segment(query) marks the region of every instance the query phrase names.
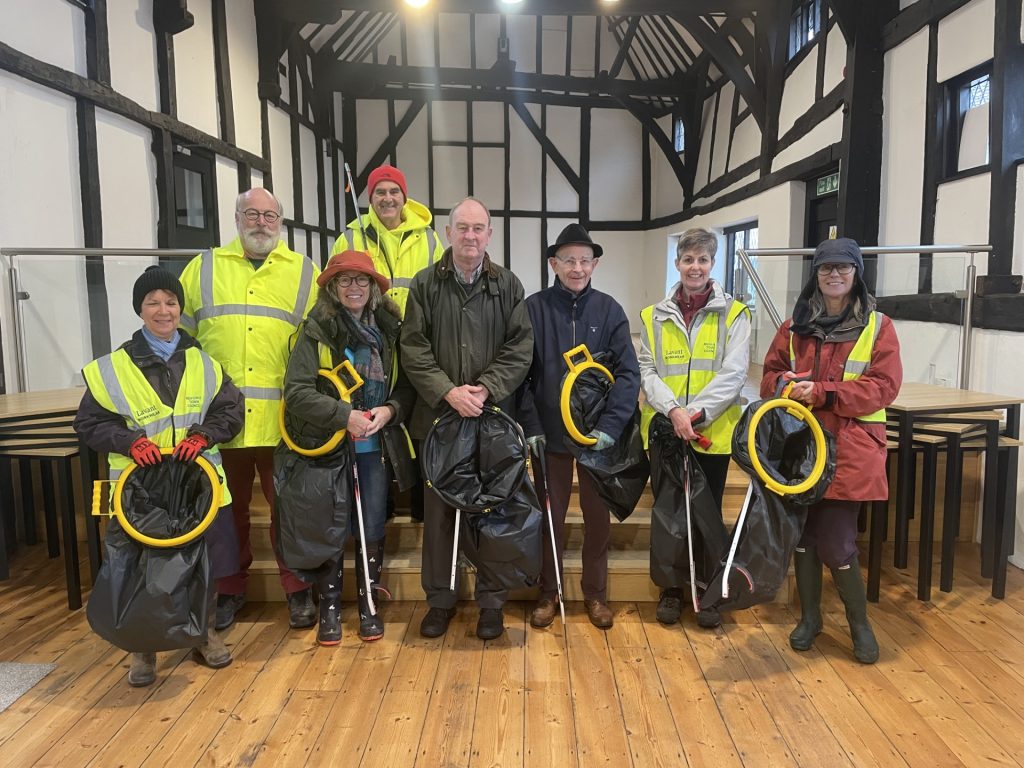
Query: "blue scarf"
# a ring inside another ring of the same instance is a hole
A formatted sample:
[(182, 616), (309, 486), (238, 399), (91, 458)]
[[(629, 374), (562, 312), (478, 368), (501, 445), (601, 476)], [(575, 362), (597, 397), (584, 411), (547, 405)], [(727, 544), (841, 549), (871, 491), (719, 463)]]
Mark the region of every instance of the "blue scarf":
[(166, 362), (175, 351), (180, 341), (180, 333), (176, 329), (170, 341), (164, 341), (156, 336), (143, 326), (142, 331), (143, 335), (153, 352)]

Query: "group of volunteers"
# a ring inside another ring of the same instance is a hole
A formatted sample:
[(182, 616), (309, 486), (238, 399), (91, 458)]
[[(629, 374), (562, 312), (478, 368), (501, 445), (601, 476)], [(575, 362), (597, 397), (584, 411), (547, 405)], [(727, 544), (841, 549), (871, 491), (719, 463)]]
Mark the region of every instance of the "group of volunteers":
[[(250, 507), (256, 472), (271, 512), (270, 531), (292, 628), (315, 627), (319, 645), (337, 645), (342, 633), (343, 550), (350, 535), (355, 541), (360, 639), (372, 642), (385, 634), (379, 606), (387, 512), (392, 483), (412, 490), (411, 515), (423, 523), (421, 580), (429, 608), (419, 628), (423, 637), (443, 636), (457, 608), (449, 578), (454, 556), (455, 510), (432, 488), (425, 489), (416, 457), (433, 421), (448, 409), (473, 420), (492, 404), (515, 416), (533, 453), (544, 458), (552, 535), (544, 535), (538, 601), (529, 618), (533, 628), (550, 626), (558, 610), (558, 584), (575, 465), (559, 403), (565, 352), (581, 344), (605, 359), (615, 381), (590, 437), (597, 452), (617, 445), (640, 402), (643, 437), (657, 414), (670, 420), (673, 432), (690, 444), (720, 513), (733, 438), (750, 361), (750, 311), (712, 278), (718, 239), (705, 229), (690, 229), (679, 237), (675, 263), (680, 278), (664, 300), (642, 311), (638, 353), (622, 305), (591, 283), (604, 251), (578, 223), (567, 226), (545, 252), (555, 283), (527, 298), (519, 278), (487, 255), (493, 223), (483, 202), (469, 196), (451, 207), (443, 247), (427, 207), (409, 197), (405, 176), (387, 164), (368, 176), (369, 209), (340, 236), (323, 271), (280, 239), (284, 210), (272, 192), (254, 187), (237, 197), (237, 239), (196, 256), (178, 277), (160, 265), (148, 268), (133, 286), (133, 306), (143, 325), (127, 343), (83, 369), (87, 386), (74, 427), (88, 446), (107, 455), (112, 476), (129, 465), (208, 458), (226, 486), (214, 524), (204, 532), (217, 595), (211, 596), (207, 640), (195, 650), (197, 660), (217, 669), (232, 659), (218, 632), (230, 626), (244, 605), (252, 556)], [(806, 651), (821, 630), (822, 563), (828, 566), (846, 607), (855, 654), (862, 663), (877, 660), (878, 647), (868, 621), (855, 539), (860, 502), (886, 498), (884, 407), (896, 397), (902, 377), (898, 343), (891, 320), (877, 312), (863, 280), (864, 262), (856, 242), (841, 238), (821, 243), (791, 319), (780, 327), (765, 358), (761, 394), (772, 395), (780, 381), (793, 380), (791, 397), (806, 403), (837, 440), (837, 470), (826, 497), (811, 508), (794, 560), (802, 613), (790, 645)], [(588, 472), (576, 471), (584, 527), (581, 583), (587, 617), (598, 628), (613, 626), (607, 595), (610, 513)], [(350, 495), (354, 469), (361, 519), (342, 520), (329, 531), (297, 532), (288, 515)], [(480, 570), (475, 585), (480, 639), (495, 639), (504, 632), (503, 608), (509, 593)], [(362, 381), (348, 402), (326, 387), (321, 373), (347, 361)], [(680, 620), (683, 583), (663, 585), (656, 618), (667, 625)], [(156, 678), (156, 653), (132, 652), (128, 683), (147, 686)], [(303, 449), (322, 445), (342, 429), (347, 438), (327, 456), (310, 456), (283, 443), (278, 415), (283, 401), (288, 442)], [(696, 616), (700, 627), (717, 627), (722, 616), (708, 608)]]

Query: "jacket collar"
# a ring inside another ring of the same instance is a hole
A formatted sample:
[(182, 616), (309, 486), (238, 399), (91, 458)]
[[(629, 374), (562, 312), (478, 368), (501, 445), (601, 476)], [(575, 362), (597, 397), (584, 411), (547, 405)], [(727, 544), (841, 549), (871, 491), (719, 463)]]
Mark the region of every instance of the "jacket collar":
[[(140, 328), (134, 335), (120, 347), (126, 351), (133, 362), (149, 364), (154, 363), (165, 364), (163, 360), (153, 351)], [(191, 347), (201, 348), (200, 344), (183, 328), (179, 327), (179, 343), (172, 355), (171, 359)]]
[[(451, 245), (445, 251), (442, 257), (435, 266), (435, 274), (440, 279), (446, 279), (453, 277), (455, 268), (454, 266)], [(499, 274), (498, 269), (493, 263), (488, 253), (485, 252), (483, 263), (482, 276), (486, 276), (492, 279), (497, 279)]]
[[(685, 329), (685, 322), (681, 311), (674, 298), (682, 281), (678, 281), (671, 289), (666, 297), (654, 307), (653, 316), (658, 319), (672, 319)], [(697, 312), (697, 316), (710, 312), (724, 313), (728, 306), (728, 296), (717, 281), (711, 279), (712, 293), (704, 307)]]
[(594, 291), (592, 285), (592, 281), (588, 282), (585, 288), (576, 295), (561, 283), (560, 279), (556, 275), (554, 283), (551, 287), (550, 294), (559, 302), (567, 306), (574, 304), (581, 305), (587, 302)]

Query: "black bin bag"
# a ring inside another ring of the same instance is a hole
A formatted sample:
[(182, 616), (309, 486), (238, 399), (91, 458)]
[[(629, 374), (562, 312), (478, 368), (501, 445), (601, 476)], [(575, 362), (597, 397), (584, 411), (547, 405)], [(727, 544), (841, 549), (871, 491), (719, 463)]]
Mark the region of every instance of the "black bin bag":
[(430, 487), (448, 504), (463, 511), (459, 537), (461, 550), (481, 575), (486, 575), (489, 582), (505, 589), (516, 589), (536, 585), (541, 569), (541, 509), (528, 470), (528, 449), (521, 428), (513, 419), (496, 407), (488, 405), (480, 417), (465, 419), (450, 409), (435, 421), (423, 443), (421, 454), (423, 473)]
[[(564, 439), (566, 448), (593, 481), (598, 494), (619, 521), (625, 520), (634, 510), (646, 488), (650, 473), (650, 465), (640, 431), (640, 412), (637, 408), (614, 445), (602, 451), (580, 445), (567, 435)], [(586, 369), (579, 374), (570, 393), (570, 413), (574, 423), (582, 434), (586, 434), (595, 429), (604, 411), (612, 383), (606, 376), (593, 369)], [(610, 367), (606, 354), (595, 355), (594, 360)]]
[[(701, 602), (701, 606), (735, 610), (771, 601), (786, 579), (790, 560), (803, 531), (808, 507), (823, 498), (835, 474), (835, 440), (832, 434), (823, 429), (827, 454), (823, 474), (811, 488), (797, 495), (780, 495), (766, 487), (754, 469), (748, 448), (751, 417), (765, 401), (751, 403), (740, 418), (733, 435), (733, 459), (752, 479), (746, 514), (739, 518), (730, 537), (729, 547), (735, 546), (735, 557), (727, 576), (725, 565), (728, 549)], [(773, 408), (765, 413), (757, 426), (755, 445), (758, 458), (767, 473), (782, 484), (793, 485), (809, 476), (816, 459), (816, 447), (810, 425), (782, 408)], [(728, 597), (724, 596), (726, 577), (728, 581)]]
[(308, 457), (295, 453), (280, 442), (274, 452), (275, 519), (277, 548), (285, 564), (301, 579), (309, 583), (316, 581), (314, 571), (322, 564), (339, 556), (349, 536), (352, 513), (355, 508), (352, 468), (352, 448), (347, 438), (330, 453), (319, 457)]
[[(154, 547), (138, 542), (126, 533), (117, 519), (111, 517), (104, 543), (105, 557), (87, 605), (87, 617), (92, 630), (118, 648), (131, 652), (153, 652), (195, 647), (206, 643), (209, 614), (214, 587), (204, 534), (186, 544), (169, 548)], [(143, 535), (164, 539), (179, 536), (195, 528), (209, 512), (213, 491), (205, 472), (193, 463), (184, 463), (168, 458), (153, 466), (136, 468), (127, 479), (122, 496), (122, 507), (130, 524)]]
[[(651, 482), (655, 500), (652, 509), (650, 567), (652, 581), (661, 588), (679, 587), (690, 584), (688, 532), (686, 516), (685, 475), (685, 452), (693, 450), (688, 443), (676, 436), (670, 420), (659, 413), (652, 420), (649, 432)], [(693, 543), (695, 578), (699, 590), (707, 584), (722, 556), (725, 546), (727, 534), (720, 512), (702, 471), (691, 453), (689, 458), (690, 512), (694, 539)]]

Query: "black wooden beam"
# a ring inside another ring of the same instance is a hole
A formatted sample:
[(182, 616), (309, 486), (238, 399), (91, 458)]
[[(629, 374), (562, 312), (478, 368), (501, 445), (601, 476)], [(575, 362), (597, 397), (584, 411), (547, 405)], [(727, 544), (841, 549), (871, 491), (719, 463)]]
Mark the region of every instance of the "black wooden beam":
[(299, 122), (297, 115), (302, 112), (302, 102), (298, 97), (298, 76), (300, 47), (295, 37), (289, 39), (288, 71), (289, 101), (295, 109), (290, 116), (289, 120), (292, 174), (293, 209), (290, 214), (295, 221), (305, 221), (303, 200), (301, 139)]
[(686, 83), (685, 72), (670, 77), (646, 81), (616, 79), (603, 72), (595, 78), (518, 72), (500, 60), (497, 64), (486, 70), (444, 67), (407, 67), (387, 64), (381, 65), (339, 62), (324, 66), (323, 73), (327, 81), (318, 85), (364, 98), (380, 94), (388, 84), (400, 86), (420, 85), (431, 88), (447, 86), (561, 91), (582, 94), (607, 94), (612, 96), (677, 98)]
[(157, 231), (157, 248), (170, 248), (175, 225), (175, 195), (173, 162), (174, 142), (170, 130), (157, 128), (154, 132), (153, 150), (156, 160), (156, 186), (158, 210)]
[[(103, 246), (102, 210), (99, 171), (95, 105), (82, 98), (76, 100), (76, 108), (79, 155), (79, 170), (84, 242), (85, 248), (99, 248)], [(85, 266), (92, 357), (99, 357), (111, 351), (109, 314), (103, 257), (86, 256)]]
[(537, 123), (530, 112), (523, 103), (513, 100), (510, 104), (543, 150), (545, 155), (551, 159), (559, 170), (563, 174), (575, 191), (579, 194), (583, 194), (583, 184), (580, 176), (574, 171), (565, 158), (542, 129)]
[(107, 20), (107, 0), (90, 0), (90, 8), (85, 14), (85, 21), (87, 48), (87, 73), (90, 78), (109, 85), (111, 81), (109, 32)]
[(640, 16), (632, 16), (629, 21), (629, 25), (620, 43), (619, 49), (608, 73), (611, 78), (618, 78), (622, 67), (628, 56), (630, 47), (637, 32), (641, 18)]
[[(944, 172), (945, 156), (943, 149), (943, 138), (947, 125), (947, 107), (945, 103), (945, 88), (937, 79), (938, 37), (938, 25), (934, 23), (929, 26), (929, 35), (926, 70), (925, 130), (923, 151), (922, 198), (920, 229), (920, 244), (934, 244), (938, 186)], [(932, 293), (933, 254), (920, 254), (918, 266), (918, 293)]]
[(261, 99), (271, 99), (280, 98), (281, 92), (278, 70), (278, 65), (283, 54), (287, 49), (292, 38), (301, 26), (298, 22), (284, 20), (281, 16), (279, 4), (272, 0), (254, 0), (254, 7), (256, 22), (258, 57), (258, 94)]
[(918, 0), (893, 18), (884, 25), (882, 31), (883, 48), (887, 51), (905, 41), (930, 24), (938, 21), (954, 11), (968, 4), (972, 0)]
[[(624, 10), (615, 3), (603, 3), (592, 0), (524, 0), (518, 4), (500, 7), (500, 13), (511, 15), (555, 15), (618, 16), (623, 14)], [(686, 0), (685, 4), (687, 12), (702, 14), (716, 13), (747, 14), (758, 11), (765, 4), (760, 0)], [(335, 0), (332, 5), (335, 9), (358, 11), (384, 11), (394, 13), (405, 13), (408, 8), (404, 0)], [(479, 0), (432, 0), (429, 9), (432, 13), (493, 13), (497, 9), (493, 6), (484, 8)], [(669, 14), (678, 10), (681, 4), (680, 0), (630, 0), (627, 11), (631, 15)]]
[(236, 144), (234, 115), (227, 31), (226, 0), (212, 0), (212, 21), (214, 40), (215, 72), (221, 136), (222, 139), (230, 144)]
[(759, 159), (755, 157), (728, 171), (706, 185), (695, 193), (694, 198), (698, 199), (712, 196), (718, 193), (757, 171), (759, 167)]
[(778, 139), (776, 146), (776, 155), (803, 137), (821, 122), (843, 106), (846, 87), (845, 82), (841, 81), (826, 95), (814, 102), (805, 113), (796, 119), (791, 127), (783, 136)]
[(0, 42), (0, 70), (5, 70), (31, 81), (48, 87), (76, 98), (83, 98), (99, 107), (154, 129), (170, 131), (187, 143), (195, 144), (237, 162), (245, 162), (262, 171), (269, 172), (269, 161), (232, 145), (162, 113), (149, 111), (137, 103), (113, 91), (110, 87), (26, 55), (4, 43)]
[(1024, 48), (1020, 40), (1021, 18), (1021, 2), (1009, 0), (996, 0), (993, 70), (990, 81), (990, 198), (989, 241), (994, 250), (989, 254), (988, 275), (1009, 275), (1012, 271), (1018, 165), (1024, 160)]
[(766, 117), (765, 97), (746, 70), (746, 64), (726, 37), (713, 29), (702, 19), (677, 13), (673, 16), (682, 23), (706, 51), (710, 54), (716, 65), (730, 80), (750, 108), (759, 127), (764, 128)]
[(759, 123), (762, 129), (761, 158), (761, 176), (768, 176), (771, 172), (773, 160), (778, 151), (779, 118), (784, 84), (789, 33), (789, 12), (792, 6), (791, 0), (775, 0), (774, 6), (763, 14), (759, 14), (757, 21), (759, 27), (764, 24), (764, 44), (759, 52), (760, 68), (763, 72), (762, 82), (765, 95), (765, 113), (763, 123)]
[[(846, 72), (846, 108), (844, 112), (841, 157), (841, 183), (838, 202), (838, 231), (841, 236), (850, 237), (865, 245), (875, 245), (878, 241), (883, 140), (882, 136), (884, 55), (881, 32), (882, 25), (896, 13), (898, 6), (897, 0), (878, 0), (874, 13), (857, 15), (854, 38), (848, 42)], [(877, 259), (866, 259), (864, 282), (873, 290)]]
[[(962, 324), (963, 310), (963, 300), (950, 293), (907, 295), (877, 297), (878, 309), (893, 319), (949, 324), (955, 326)], [(973, 306), (972, 317), (972, 327), (1019, 333), (1024, 332), (1024, 295), (1019, 293), (1020, 281), (1015, 284), (1016, 292), (1000, 295), (976, 296)]]
[(157, 68), (159, 96), (159, 107), (161, 112), (173, 118), (177, 117), (176, 92), (176, 80), (173, 45), (173, 38), (170, 34), (161, 32), (157, 30), (155, 34)]

